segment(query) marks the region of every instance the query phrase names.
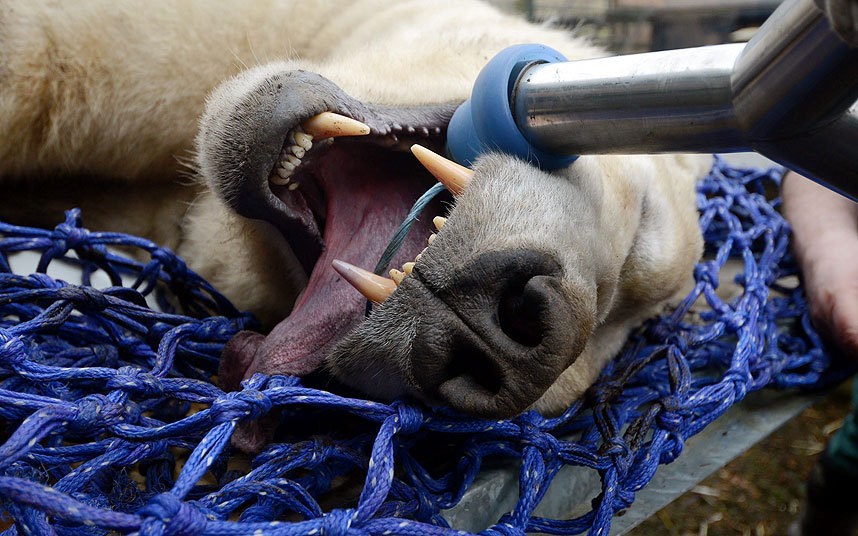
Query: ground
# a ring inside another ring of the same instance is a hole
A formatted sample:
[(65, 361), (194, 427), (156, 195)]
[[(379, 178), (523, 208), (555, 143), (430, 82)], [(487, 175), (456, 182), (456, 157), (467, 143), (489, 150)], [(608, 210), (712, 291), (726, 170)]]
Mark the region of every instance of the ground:
[(756, 536), (784, 535), (789, 525), (796, 518), (800, 502), (804, 494), (804, 479), (828, 438), (838, 429), (850, 408), (850, 383), (846, 383), (767, 438), (628, 533), (631, 536), (725, 536), (729, 535)]

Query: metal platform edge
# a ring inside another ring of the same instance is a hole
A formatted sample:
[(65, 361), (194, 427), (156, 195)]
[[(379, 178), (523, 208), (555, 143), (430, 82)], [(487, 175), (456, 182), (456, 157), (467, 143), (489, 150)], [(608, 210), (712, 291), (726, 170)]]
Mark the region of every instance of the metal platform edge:
[[(632, 507), (614, 516), (610, 536), (621, 536), (740, 455), (825, 395), (820, 393), (806, 394), (768, 390), (748, 394), (744, 401), (736, 405), (698, 434), (686, 441), (682, 455), (672, 463), (660, 467), (648, 485), (638, 493)], [(513, 507), (518, 497), (518, 467), (491, 469), (482, 474), (456, 507), (444, 512), (444, 516), (455, 529), (478, 532), (490, 526)], [(590, 502), (600, 489), (599, 475), (594, 471), (578, 467), (566, 467), (557, 474), (550, 489), (537, 509), (535, 514), (555, 519), (571, 519), (590, 510)]]

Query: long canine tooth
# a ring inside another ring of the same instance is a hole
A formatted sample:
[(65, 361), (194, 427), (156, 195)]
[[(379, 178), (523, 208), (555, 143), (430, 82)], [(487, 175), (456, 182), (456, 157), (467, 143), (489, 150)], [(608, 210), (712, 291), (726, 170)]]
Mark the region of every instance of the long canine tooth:
[(346, 136), (358, 136), (370, 134), (370, 127), (359, 121), (331, 112), (323, 112), (306, 120), (302, 125), (304, 132), (316, 138), (324, 138)]
[(414, 262), (408, 262), (403, 264), (403, 270), (406, 275), (410, 275), (411, 274), (416, 263)]
[(437, 216), (433, 218), (433, 223), (437, 230), (440, 231), (444, 226), (447, 220), (447, 218), (439, 216)]
[(375, 303), (381, 303), (387, 299), (396, 288), (396, 284), (393, 280), (380, 276), (368, 271), (340, 260), (334, 259), (332, 263), (333, 268), (351, 285), (369, 300)]
[(422, 146), (416, 144), (411, 146), (411, 151), (425, 168), (454, 195), (458, 195), (462, 193), (470, 182), (474, 172), (469, 169), (443, 157)]

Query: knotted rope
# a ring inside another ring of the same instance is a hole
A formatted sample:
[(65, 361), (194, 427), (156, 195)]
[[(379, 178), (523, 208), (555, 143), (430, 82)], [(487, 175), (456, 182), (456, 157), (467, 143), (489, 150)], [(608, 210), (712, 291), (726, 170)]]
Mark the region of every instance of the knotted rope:
[[(297, 378), (253, 376), (238, 393), (223, 393), (212, 380), (223, 345), (232, 335), (254, 323), (168, 251), (140, 238), (84, 230), (77, 210), (52, 231), (0, 224), (0, 416), (6, 425), (0, 450), (0, 499), (10, 525), (2, 534), (105, 535), (112, 531), (147, 536), (464, 534), (449, 527), (440, 513), (460, 502), (487, 460), (519, 460), (519, 498), (516, 506), (482, 534), (520, 536), (527, 532), (607, 534), (613, 514), (629, 506), (660, 465), (680, 456), (685, 442), (749, 393), (764, 387), (813, 389), (843, 377), (846, 371), (832, 365), (810, 323), (801, 289), (787, 282), (796, 269), (788, 251), (789, 228), (763, 192), (779, 183), (779, 171), (734, 170), (719, 161), (698, 192), (708, 256), (695, 269), (696, 286), (675, 311), (652, 321), (635, 334), (585, 397), (555, 419), (528, 412), (510, 421), (488, 421), (400, 401), (389, 405), (306, 388)], [(589, 512), (573, 520), (552, 520), (533, 515), (557, 471), (568, 464), (597, 470), (603, 485)], [(282, 410), (276, 441), (251, 461), (230, 450), (229, 440), (238, 423), (267, 414), (273, 407)], [(84, 284), (102, 270), (112, 285), (101, 289), (61, 281), (44, 274), (57, 261), (80, 265)], [(742, 294), (727, 302), (716, 295), (721, 269), (730, 257), (743, 261)], [(42, 252), (37, 274), (15, 275), (10, 268), (10, 254), (25, 250)], [(107, 247), (124, 246), (149, 256), (142, 264)], [(156, 299), (164, 312), (152, 311), (145, 299)], [(358, 493), (349, 484), (364, 482)]]

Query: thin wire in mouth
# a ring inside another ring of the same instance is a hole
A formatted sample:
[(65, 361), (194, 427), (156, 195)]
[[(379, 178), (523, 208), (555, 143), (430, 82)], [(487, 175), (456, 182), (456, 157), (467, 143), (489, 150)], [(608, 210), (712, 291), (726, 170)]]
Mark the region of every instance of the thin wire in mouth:
[[(405, 278), (411, 275), (422, 256), (438, 237), (437, 233), (432, 233), (428, 239), (428, 246), (411, 262), (407, 262), (402, 266), (402, 270), (393, 269), (389, 271), (390, 279), (369, 271), (340, 260), (334, 259), (333, 267), (345, 280), (368, 299), (368, 312), (372, 303), (381, 304), (392, 294)], [(418, 161), (440, 182), (424, 196), (428, 195), (435, 189), (446, 189), (454, 195), (460, 195), (468, 186), (473, 176), (472, 170), (449, 160), (419, 145), (414, 144), (411, 149)], [(435, 217), (432, 221), (437, 232), (441, 231), (448, 220), (443, 217)], [(421, 209), (419, 199), (411, 211), (412, 215)], [(409, 222), (407, 218), (404, 224), (406, 233)], [(396, 241), (394, 237), (391, 246)]]

